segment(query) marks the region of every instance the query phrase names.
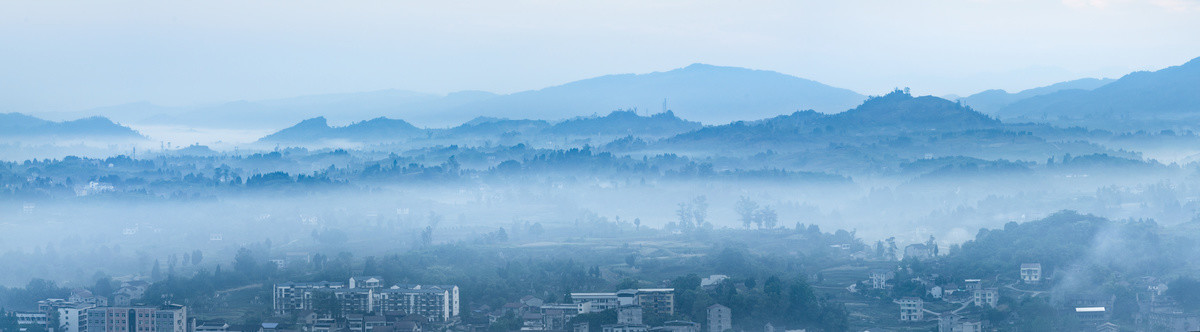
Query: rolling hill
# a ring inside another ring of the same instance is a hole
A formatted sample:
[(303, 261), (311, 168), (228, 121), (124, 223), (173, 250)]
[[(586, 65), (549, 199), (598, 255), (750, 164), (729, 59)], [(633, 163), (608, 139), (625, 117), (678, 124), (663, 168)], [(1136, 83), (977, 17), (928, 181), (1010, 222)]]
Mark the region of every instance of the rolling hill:
[(0, 117), (0, 138), (9, 139), (33, 139), (42, 140), (65, 139), (127, 139), (140, 140), (146, 138), (134, 130), (115, 123), (104, 117), (91, 117), (67, 121), (50, 121), (19, 113), (2, 113)]
[(981, 112), (989, 114), (993, 114), (1000, 109), (1019, 101), (1034, 97), (1053, 93), (1066, 90), (1092, 90), (1098, 88), (1116, 80), (1108, 79), (1084, 78), (1075, 80), (1057, 83), (1047, 86), (1024, 90), (1017, 93), (1010, 93), (1004, 90), (998, 89), (987, 90), (967, 97), (958, 99), (967, 105)]
[(1034, 121), (1118, 130), (1154, 129), (1192, 129), (1200, 127), (1200, 57), (1183, 64), (1151, 72), (1134, 72), (1106, 85), (1090, 90), (1065, 90), (1021, 100), (999, 110), (995, 113), (1003, 119)]
[(614, 110), (629, 109), (660, 111), (664, 105), (683, 118), (710, 124), (717, 124), (740, 120), (761, 118), (803, 109), (813, 109), (821, 112), (834, 113), (849, 109), (866, 98), (855, 92), (776, 72), (699, 64), (694, 64), (683, 68), (662, 72), (601, 76), (537, 90), (521, 92), (473, 102), (448, 111), (445, 115), (465, 120), (479, 115), (514, 118), (559, 119), (608, 113)]

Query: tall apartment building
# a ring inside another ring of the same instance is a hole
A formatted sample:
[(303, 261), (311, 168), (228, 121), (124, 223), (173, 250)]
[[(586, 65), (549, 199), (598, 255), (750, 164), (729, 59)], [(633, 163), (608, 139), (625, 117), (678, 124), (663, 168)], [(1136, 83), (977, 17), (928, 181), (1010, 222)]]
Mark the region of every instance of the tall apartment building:
[(162, 306), (137, 306), (101, 307), (88, 309), (85, 326), (87, 332), (188, 332), (187, 308), (179, 305), (164, 305)]
[(283, 283), (274, 285), (274, 312), (281, 315), (306, 310), (316, 310), (315, 303), (318, 298), (332, 299), (343, 314), (358, 314), (390, 312), (401, 312), (407, 314), (419, 314), (435, 321), (448, 321), (459, 315), (459, 288), (453, 285), (397, 285), (387, 288), (382, 287), (381, 279), (374, 277), (350, 279), (349, 283), (331, 282), (305, 283)]
[(898, 301), (900, 305), (900, 320), (906, 322), (915, 322), (924, 320), (923, 300), (921, 298), (913, 297), (904, 297)]
[(611, 309), (616, 309), (623, 305), (640, 305), (646, 313), (668, 316), (674, 315), (674, 288), (662, 288), (660, 289), (636, 289), (624, 290), (613, 293), (571, 293), (573, 304), (590, 306), (587, 312), (599, 312)]
[(707, 312), (708, 332), (724, 332), (732, 330), (731, 317), (731, 309), (721, 304), (713, 304), (707, 308)]

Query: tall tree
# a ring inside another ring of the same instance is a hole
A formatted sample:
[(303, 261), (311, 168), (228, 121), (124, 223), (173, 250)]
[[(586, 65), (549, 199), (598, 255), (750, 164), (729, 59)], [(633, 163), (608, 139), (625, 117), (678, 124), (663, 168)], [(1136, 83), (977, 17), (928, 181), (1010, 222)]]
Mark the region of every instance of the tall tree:
[(769, 206), (765, 206), (757, 212), (756, 221), (760, 224), (760, 228), (763, 227), (770, 229), (775, 227), (778, 222), (778, 217), (776, 211)]
[(735, 207), (735, 211), (739, 216), (745, 228), (750, 228), (751, 224), (756, 224), (756, 212), (758, 209), (758, 204), (746, 196), (742, 196), (736, 204)]
[(708, 209), (709, 205), (705, 196), (701, 195), (694, 198), (691, 204), (691, 208), (693, 216), (693, 219), (697, 227), (703, 227), (706, 222), (707, 218)]

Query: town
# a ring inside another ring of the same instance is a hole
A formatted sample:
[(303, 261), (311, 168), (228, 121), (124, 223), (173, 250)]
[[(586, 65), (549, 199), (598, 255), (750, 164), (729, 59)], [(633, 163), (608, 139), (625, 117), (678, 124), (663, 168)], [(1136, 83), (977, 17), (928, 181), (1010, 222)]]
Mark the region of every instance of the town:
[[(1109, 221), (1065, 211), (1046, 219), (987, 232), (963, 245), (942, 246), (934, 239), (899, 247), (890, 239), (870, 246), (842, 231), (827, 234), (808, 226), (755, 230), (714, 230), (676, 235), (681, 239), (718, 234), (735, 239), (758, 239), (754, 245), (732, 244), (700, 249), (693, 244), (640, 242), (639, 247), (606, 248), (589, 245), (566, 251), (565, 247), (526, 249), (519, 233), (503, 244), (474, 245), (458, 244), (437, 245), (400, 255), (357, 259), (345, 252), (334, 259), (288, 251), (259, 261), (248, 249), (240, 250), (233, 271), (212, 273), (198, 267), (191, 277), (170, 276), (105, 279), (95, 287), (68, 289), (39, 284), (43, 292), (66, 294), (61, 298), (46, 298), (27, 305), (33, 310), (13, 310), (4, 314), (6, 331), (167, 331), (190, 332), (260, 331), (469, 331), (676, 332), (888, 330), (899, 331), (974, 331), (1025, 330), (1033, 324), (1077, 331), (1189, 331), (1200, 327), (1200, 316), (1194, 312), (1198, 280), (1112, 272), (1099, 288), (1085, 282), (1078, 273), (1098, 273), (1095, 268), (1064, 264), (1061, 256), (1030, 253), (1003, 240), (1035, 229), (1045, 234), (1021, 240), (1032, 250), (1056, 249), (1068, 256), (1087, 249), (1054, 237), (1078, 223), (1095, 223), (1094, 227), (1146, 228), (1152, 225)], [(794, 250), (783, 258), (760, 249), (790, 243)], [(1146, 242), (1116, 249), (1143, 251)], [(411, 268), (441, 270), (441, 277)], [(1043, 256), (1046, 262), (1011, 260)], [(1173, 264), (1156, 257), (1147, 257), (1148, 262)], [(638, 236), (625, 235), (622, 241), (640, 241)], [(343, 280), (320, 276), (350, 275)], [(706, 270), (723, 273), (698, 275)], [(422, 275), (431, 280), (413, 280)]]

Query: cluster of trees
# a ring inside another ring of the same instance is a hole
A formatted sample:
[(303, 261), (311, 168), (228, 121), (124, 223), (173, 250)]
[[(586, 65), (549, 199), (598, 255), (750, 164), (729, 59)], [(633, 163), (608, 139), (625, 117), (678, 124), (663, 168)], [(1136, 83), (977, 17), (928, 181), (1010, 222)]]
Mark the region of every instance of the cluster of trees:
[(812, 329), (826, 331), (845, 331), (849, 329), (848, 320), (849, 314), (843, 304), (819, 295), (803, 275), (785, 279), (775, 275), (764, 277), (760, 285), (757, 278), (744, 278), (740, 283), (728, 280), (708, 288), (701, 288), (700, 278), (696, 273), (672, 279), (671, 286), (675, 288), (678, 314), (682, 317), (696, 321), (704, 321), (708, 307), (714, 304), (720, 304), (730, 308), (734, 324), (744, 329), (757, 329), (769, 323), (778, 328), (789, 329)]
[(742, 196), (736, 204), (735, 209), (744, 227), (749, 228), (753, 225), (759, 228), (775, 228), (778, 223), (778, 216), (775, 210), (768, 206), (764, 206), (760, 207), (759, 204), (748, 197)]
[(676, 213), (677, 221), (667, 225), (666, 229), (690, 230), (698, 228), (711, 229), (712, 225), (707, 219), (709, 205), (705, 196), (697, 196), (692, 201), (680, 203)]

